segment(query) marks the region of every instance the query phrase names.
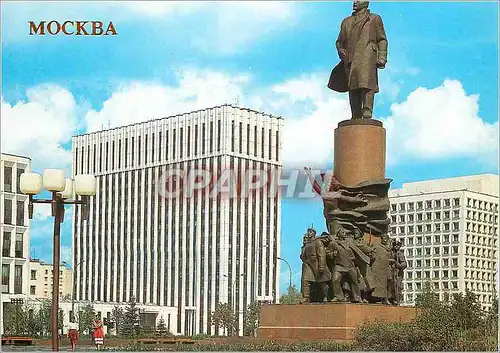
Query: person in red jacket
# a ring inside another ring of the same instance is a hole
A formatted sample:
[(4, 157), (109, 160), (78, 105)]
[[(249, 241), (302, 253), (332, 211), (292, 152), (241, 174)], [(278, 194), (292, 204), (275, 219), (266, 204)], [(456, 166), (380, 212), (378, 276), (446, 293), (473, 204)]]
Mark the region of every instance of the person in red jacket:
[(100, 348), (104, 343), (104, 333), (102, 323), (102, 321), (98, 319), (97, 318), (94, 322), (94, 343), (98, 351)]

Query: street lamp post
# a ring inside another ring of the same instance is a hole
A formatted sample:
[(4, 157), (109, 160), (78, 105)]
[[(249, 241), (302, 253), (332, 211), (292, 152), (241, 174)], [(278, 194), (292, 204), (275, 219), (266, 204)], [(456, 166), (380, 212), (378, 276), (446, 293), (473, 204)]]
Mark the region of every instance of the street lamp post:
[(73, 269), (73, 284), (72, 303), (72, 309), (73, 321), (74, 323), (75, 313), (75, 305), (76, 287), (76, 282), (75, 278), (76, 274), (76, 271), (79, 265), (83, 263), (85, 260), (83, 259), (77, 263)]
[(292, 287), (292, 270), (291, 266), (288, 261), (281, 257), (277, 257), (277, 259), (282, 261), (285, 262), (288, 267), (289, 271), (289, 291)]
[[(35, 203), (51, 204), (52, 208), (52, 215), (54, 218), (54, 229), (53, 272), (52, 305), (51, 311), (52, 315), (51, 321), (52, 327), (52, 351), (59, 351), (58, 331), (59, 285), (60, 257), (60, 226), (64, 219), (64, 206), (67, 204), (79, 204), (83, 206), (83, 219), (86, 219), (88, 215), (88, 203), (89, 197), (95, 195), (96, 191), (96, 180), (94, 176), (88, 175), (76, 175), (74, 180), (65, 178), (64, 170), (52, 169), (46, 169), (42, 176), (35, 173), (23, 173), (20, 177), (20, 189), (22, 193), (29, 195), (29, 202), (28, 206), (29, 218), (32, 219), (33, 215), (33, 207)], [(36, 199), (33, 197), (42, 191), (42, 187), (53, 194), (51, 199)], [(80, 200), (67, 200), (75, 194), (83, 198)]]

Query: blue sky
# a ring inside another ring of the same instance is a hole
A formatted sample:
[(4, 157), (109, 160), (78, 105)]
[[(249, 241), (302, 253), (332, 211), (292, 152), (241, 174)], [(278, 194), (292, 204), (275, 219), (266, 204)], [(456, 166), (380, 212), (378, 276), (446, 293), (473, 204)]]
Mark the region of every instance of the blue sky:
[[(341, 19), (350, 14), (351, 4), (347, 2), (167, 3), (121, 3), (93, 2), (53, 3), (2, 3), (2, 151), (32, 156), (34, 170), (53, 167), (70, 168), (70, 137), (78, 133), (95, 130), (108, 123), (114, 126), (236, 101), (237, 96), (240, 105), (285, 117), (284, 160), (286, 168), (309, 166), (327, 168), (332, 165), (332, 132), (339, 121), (349, 117), (347, 96), (333, 93), (326, 88), (329, 71), (339, 62), (334, 46)], [(388, 67), (379, 74), (381, 91), (376, 97), (375, 116), (383, 121), (387, 129), (388, 149), (387, 176), (393, 178), (393, 187), (400, 187), (403, 182), (485, 173), (498, 173), (498, 3), (371, 2), (370, 9), (382, 16), (389, 41)], [(282, 256), (292, 264), (298, 284), (300, 266), (299, 253), (302, 235), (311, 222), (322, 232), (324, 225), (320, 200), (285, 199), (283, 203), (282, 224)], [(28, 20), (97, 20), (114, 22), (118, 36), (102, 37), (29, 36)], [(48, 209), (39, 209), (32, 223), (32, 255), (50, 261), (52, 225)], [(71, 214), (67, 214), (63, 229), (63, 257), (71, 261)], [(282, 266), (282, 289), (286, 287), (288, 274)]]

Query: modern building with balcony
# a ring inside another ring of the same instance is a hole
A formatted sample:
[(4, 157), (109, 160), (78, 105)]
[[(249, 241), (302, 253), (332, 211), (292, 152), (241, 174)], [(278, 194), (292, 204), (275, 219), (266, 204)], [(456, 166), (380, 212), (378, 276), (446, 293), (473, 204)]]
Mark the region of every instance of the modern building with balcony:
[[(31, 171), (31, 162), (30, 158), (14, 155), (1, 153), (0, 162), (0, 230), (1, 238), (0, 247), (2, 255), (1, 257), (2, 279), (1, 285), (2, 301), (0, 317), (3, 317), (3, 308), (4, 304), (14, 299), (20, 299), (27, 300), (29, 292), (29, 242), (30, 238), (29, 231), (28, 202), (28, 196), (21, 193), (19, 189), (19, 180), (22, 173)], [(3, 325), (0, 330), (3, 334)]]
[(391, 203), (391, 236), (401, 240), (408, 264), (403, 283), (404, 304), (413, 305), (417, 296), (428, 282), (432, 288), (443, 300), (444, 294), (463, 293), (468, 289), (477, 294), (483, 309), (488, 309), (497, 293), (498, 236), (499, 179), (497, 175), (486, 174), (445, 179), (406, 183), (399, 189), (390, 190), (389, 195)]

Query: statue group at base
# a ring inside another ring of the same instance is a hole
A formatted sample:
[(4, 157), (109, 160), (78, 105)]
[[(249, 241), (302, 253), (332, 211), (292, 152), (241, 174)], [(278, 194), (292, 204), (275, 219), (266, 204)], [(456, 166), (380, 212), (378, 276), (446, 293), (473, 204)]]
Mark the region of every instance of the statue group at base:
[(314, 229), (309, 228), (303, 238), (303, 244), (300, 257), (302, 261), (302, 275), (301, 290), (305, 301), (317, 303), (327, 301), (337, 302), (399, 304), (401, 300), (401, 287), (403, 272), (407, 265), (400, 242), (396, 241), (391, 243), (387, 235), (382, 236), (379, 242), (371, 244), (365, 241), (363, 232), (357, 227), (350, 230), (341, 229), (334, 235), (324, 232), (318, 237)]

